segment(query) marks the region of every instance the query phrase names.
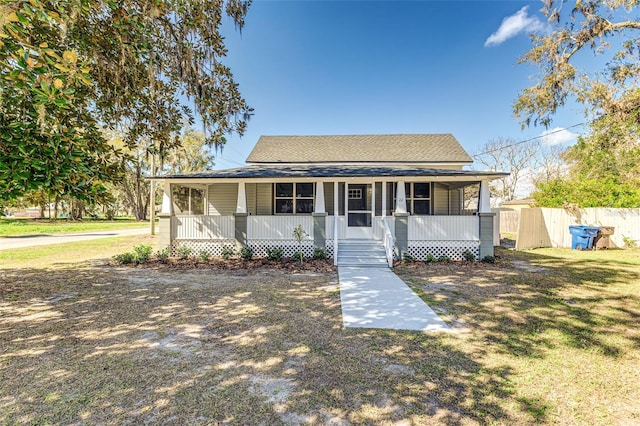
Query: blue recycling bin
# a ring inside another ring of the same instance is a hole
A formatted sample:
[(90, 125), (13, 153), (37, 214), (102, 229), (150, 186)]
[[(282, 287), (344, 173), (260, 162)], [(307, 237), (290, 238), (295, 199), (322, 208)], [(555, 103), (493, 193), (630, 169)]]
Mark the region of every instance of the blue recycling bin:
[(574, 226), (569, 226), (569, 230), (572, 236), (572, 249), (577, 250), (592, 249), (595, 238), (599, 232), (599, 228), (595, 227), (579, 225), (572, 225)]

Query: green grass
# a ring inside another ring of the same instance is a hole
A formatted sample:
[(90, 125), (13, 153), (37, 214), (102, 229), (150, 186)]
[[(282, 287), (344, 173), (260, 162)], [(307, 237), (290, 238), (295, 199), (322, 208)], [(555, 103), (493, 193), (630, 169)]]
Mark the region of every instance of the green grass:
[(148, 226), (148, 222), (142, 222), (129, 219), (123, 219), (110, 221), (104, 220), (93, 220), (73, 221), (62, 219), (55, 220), (39, 219), (0, 218), (0, 237), (9, 237), (33, 235), (40, 235), (91, 231), (120, 229), (137, 228)]
[(9, 267), (16, 268), (46, 268), (64, 265), (71, 267), (79, 263), (98, 259), (108, 259), (115, 255), (130, 251), (135, 245), (144, 244), (151, 245), (156, 248), (156, 238), (149, 235), (138, 235), (132, 236), (107, 238), (69, 243), (38, 246), (8, 250), (0, 250), (0, 269)]

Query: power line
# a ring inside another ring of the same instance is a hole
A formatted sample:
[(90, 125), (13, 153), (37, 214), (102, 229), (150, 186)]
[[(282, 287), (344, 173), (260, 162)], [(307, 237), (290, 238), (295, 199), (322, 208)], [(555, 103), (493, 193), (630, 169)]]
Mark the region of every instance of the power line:
[(532, 141), (538, 139), (544, 138), (555, 133), (559, 133), (572, 128), (585, 125), (587, 123), (583, 122), (577, 124), (546, 133), (541, 135), (524, 140), (516, 142), (515, 143), (503, 146), (490, 150), (479, 153), (472, 156), (474, 158), (478, 158), (479, 156), (491, 153), (521, 144)]

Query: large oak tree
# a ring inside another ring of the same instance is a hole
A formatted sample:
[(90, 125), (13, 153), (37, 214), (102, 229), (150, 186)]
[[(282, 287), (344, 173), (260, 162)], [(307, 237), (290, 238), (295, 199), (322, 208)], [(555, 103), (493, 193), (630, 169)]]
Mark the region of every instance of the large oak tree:
[[(56, 195), (65, 194), (88, 200), (99, 200), (107, 195), (103, 181), (120, 179), (122, 169), (122, 153), (107, 143), (101, 130), (104, 126), (123, 132), (127, 146), (162, 155), (180, 143), (179, 133), (183, 123), (192, 123), (199, 117), (209, 145), (224, 144), (224, 135), (231, 132), (243, 133), (252, 111), (241, 96), (230, 69), (222, 63), (226, 50), (221, 32), (223, 16), (229, 16), (237, 28), (242, 28), (250, 2), (241, 0), (206, 0), (195, 2), (176, 0), (133, 0), (111, 1), (73, 0), (50, 1), (34, 0), (23, 1), (3, 0), (0, 14), (0, 199), (10, 199), (31, 190), (44, 189)], [(185, 105), (185, 100), (196, 107), (194, 111)]]

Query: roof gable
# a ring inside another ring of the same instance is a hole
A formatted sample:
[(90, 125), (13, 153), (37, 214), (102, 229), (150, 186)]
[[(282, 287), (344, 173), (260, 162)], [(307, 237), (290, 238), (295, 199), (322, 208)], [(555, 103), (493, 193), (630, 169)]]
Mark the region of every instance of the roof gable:
[(369, 163), (472, 163), (471, 158), (451, 134), (396, 134), (392, 135), (339, 135), (317, 136), (261, 136), (248, 158), (246, 163), (358, 163), (362, 162)]

